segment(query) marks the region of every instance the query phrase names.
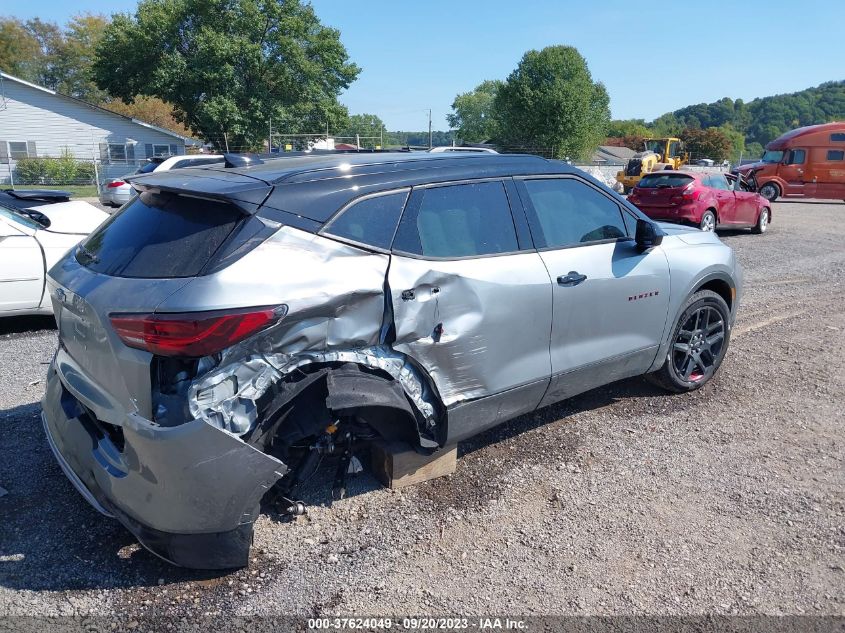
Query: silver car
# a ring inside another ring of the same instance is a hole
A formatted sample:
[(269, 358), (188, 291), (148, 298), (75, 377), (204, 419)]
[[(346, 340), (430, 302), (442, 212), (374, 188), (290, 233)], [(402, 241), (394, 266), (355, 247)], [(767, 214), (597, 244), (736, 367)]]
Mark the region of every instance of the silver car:
[(128, 202), (136, 194), (129, 181), (133, 176), (159, 171), (164, 171), (186, 167), (201, 166), (223, 163), (223, 155), (199, 154), (192, 155), (183, 155), (156, 157), (150, 159), (133, 173), (117, 178), (112, 178), (101, 184), (99, 196), (100, 203), (107, 206), (119, 207)]
[(278, 158), (265, 161), (228, 160), (225, 167), (148, 174), (132, 182), (140, 194), (51, 270), (48, 281), (61, 341), (49, 372), (42, 417), (48, 440), (64, 472), (93, 506), (123, 523), (145, 547), (172, 563), (195, 568), (239, 567), (247, 563), (253, 524), (264, 500), (296, 513), (295, 488), (326, 455), (339, 458), (336, 485), (341, 492), (351, 457), (377, 437), (404, 443), (429, 454), (508, 420), (612, 381), (644, 374), (674, 392), (694, 390), (711, 379), (724, 358), (739, 302), (741, 273), (732, 251), (711, 232), (654, 223), (612, 191), (571, 166), (530, 156), (479, 154), (384, 154)]

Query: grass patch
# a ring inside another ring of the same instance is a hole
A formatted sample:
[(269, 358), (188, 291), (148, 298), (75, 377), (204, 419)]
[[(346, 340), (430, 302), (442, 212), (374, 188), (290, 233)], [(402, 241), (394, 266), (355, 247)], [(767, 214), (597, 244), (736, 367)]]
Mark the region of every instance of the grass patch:
[[(73, 193), (75, 198), (93, 197), (97, 197), (98, 194), (96, 185), (15, 185), (15, 189), (25, 190), (26, 189), (50, 189), (66, 191)], [(9, 188), (9, 185), (3, 185), (2, 188)]]

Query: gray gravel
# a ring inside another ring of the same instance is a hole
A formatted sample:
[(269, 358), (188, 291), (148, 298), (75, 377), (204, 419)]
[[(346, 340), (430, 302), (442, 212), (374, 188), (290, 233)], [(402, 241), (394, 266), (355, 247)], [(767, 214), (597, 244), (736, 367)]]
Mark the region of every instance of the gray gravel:
[(253, 561), (247, 569), (221, 576), (171, 568), (137, 546), (125, 530), (91, 510), (60, 473), (43, 438), (38, 417), (38, 400), (56, 337), (44, 320), (0, 323), (0, 485), (9, 492), (0, 498), (0, 614), (123, 614), (127, 617), (159, 616), (171, 621), (203, 614), (543, 614), (845, 614), (845, 438), (842, 409), (845, 404), (845, 285), (845, 204), (784, 202), (774, 204), (774, 222), (766, 236), (734, 231), (722, 236), (737, 252), (746, 272), (747, 289), (731, 348), (716, 380), (697, 393), (669, 397), (640, 380), (626, 380), (521, 418), (462, 445), (456, 474), (398, 493), (380, 489), (368, 474), (357, 477), (353, 496), (327, 509), (328, 485), (316, 483), (305, 492), (310, 514), (288, 524), (264, 514), (257, 523)]

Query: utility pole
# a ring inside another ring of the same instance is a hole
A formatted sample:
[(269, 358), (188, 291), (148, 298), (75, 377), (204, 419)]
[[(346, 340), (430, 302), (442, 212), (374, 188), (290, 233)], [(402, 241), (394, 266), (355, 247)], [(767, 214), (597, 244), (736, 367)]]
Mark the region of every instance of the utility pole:
[(428, 111), (429, 117), (428, 117), (429, 139), (429, 149), (432, 149), (433, 145), (432, 140), (432, 111), (430, 108)]

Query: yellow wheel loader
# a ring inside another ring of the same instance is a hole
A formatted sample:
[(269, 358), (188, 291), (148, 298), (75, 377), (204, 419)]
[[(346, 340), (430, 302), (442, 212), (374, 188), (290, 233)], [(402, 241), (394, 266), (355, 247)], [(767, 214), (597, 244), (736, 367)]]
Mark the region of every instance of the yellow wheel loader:
[(643, 175), (652, 172), (667, 169), (678, 169), (689, 161), (689, 155), (684, 152), (683, 145), (679, 138), (669, 137), (667, 138), (659, 138), (645, 139), (643, 150), (634, 155), (627, 163), (624, 170), (617, 172), (616, 180), (622, 184), (626, 195), (638, 183)]

